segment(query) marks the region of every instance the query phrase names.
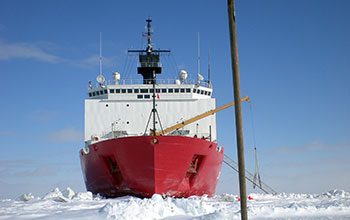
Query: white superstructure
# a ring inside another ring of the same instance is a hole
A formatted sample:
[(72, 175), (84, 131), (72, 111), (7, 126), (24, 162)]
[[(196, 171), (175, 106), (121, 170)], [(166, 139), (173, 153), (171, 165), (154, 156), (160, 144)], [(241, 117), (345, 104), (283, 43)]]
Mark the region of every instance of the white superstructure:
[[(89, 98), (85, 100), (85, 141), (88, 142), (118, 137), (148, 135), (151, 127), (146, 128), (152, 108), (153, 85), (149, 84), (143, 84), (132, 81), (122, 80), (118, 80), (118, 83), (110, 84), (100, 84), (94, 88), (90, 85), (88, 89), (88, 94)], [(156, 106), (160, 120), (156, 119), (157, 131), (171, 126), (210, 110), (215, 109), (215, 100), (212, 96), (212, 87), (208, 84), (188, 83), (183, 79), (179, 79), (183, 82), (179, 84), (177, 80), (158, 80), (155, 86)], [(172, 133), (174, 135), (178, 135), (202, 137), (216, 141), (216, 120), (214, 114), (184, 127)]]

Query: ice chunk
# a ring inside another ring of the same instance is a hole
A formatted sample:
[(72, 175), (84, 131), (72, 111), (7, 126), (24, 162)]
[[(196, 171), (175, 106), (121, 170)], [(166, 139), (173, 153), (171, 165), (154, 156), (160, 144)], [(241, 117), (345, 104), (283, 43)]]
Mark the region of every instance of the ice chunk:
[(35, 198), (32, 194), (33, 193), (26, 193), (28, 194), (24, 194), (17, 198), (16, 200), (19, 201), (29, 201)]
[(50, 192), (45, 195), (42, 199), (46, 200), (47, 199), (55, 199), (59, 197), (62, 197), (62, 193), (60, 191), (58, 187), (56, 188)]
[(71, 188), (67, 187), (62, 193), (63, 196), (68, 199), (72, 199), (75, 194), (75, 193)]
[(74, 200), (93, 200), (93, 196), (91, 192), (80, 192), (76, 194), (71, 198)]

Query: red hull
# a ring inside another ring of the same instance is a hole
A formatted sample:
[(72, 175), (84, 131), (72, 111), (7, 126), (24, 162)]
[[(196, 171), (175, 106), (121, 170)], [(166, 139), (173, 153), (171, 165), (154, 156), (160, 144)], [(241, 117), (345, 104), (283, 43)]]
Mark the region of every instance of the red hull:
[(80, 156), (82, 169), (87, 190), (95, 194), (99, 194), (106, 197), (114, 197), (126, 195), (132, 195), (142, 197), (150, 197), (155, 193), (168, 196), (181, 197), (187, 197), (193, 195), (204, 195), (213, 196), (214, 194), (220, 171), (223, 157), (223, 149), (217, 150), (217, 144), (203, 139), (179, 136), (137, 136), (133, 137), (117, 138), (99, 142), (88, 146), (89, 150), (80, 151)]

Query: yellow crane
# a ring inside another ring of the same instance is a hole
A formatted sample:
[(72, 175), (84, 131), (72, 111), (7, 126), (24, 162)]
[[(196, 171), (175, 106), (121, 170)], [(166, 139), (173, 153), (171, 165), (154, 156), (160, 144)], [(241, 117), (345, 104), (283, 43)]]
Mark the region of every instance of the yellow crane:
[[(167, 128), (162, 131), (156, 132), (156, 134), (157, 136), (166, 134), (173, 131), (181, 128), (187, 125), (199, 120), (215, 113), (222, 110), (232, 106), (234, 105), (234, 102), (231, 102), (225, 105), (209, 111), (201, 114), (189, 119), (179, 123), (173, 126)], [(250, 99), (246, 96), (242, 98), (241, 97), (241, 102), (245, 101), (250, 102)]]

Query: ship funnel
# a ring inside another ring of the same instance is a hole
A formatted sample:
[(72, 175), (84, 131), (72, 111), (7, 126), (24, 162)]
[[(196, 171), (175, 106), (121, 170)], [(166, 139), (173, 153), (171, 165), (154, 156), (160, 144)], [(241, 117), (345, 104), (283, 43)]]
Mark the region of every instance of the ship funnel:
[(116, 86), (119, 82), (120, 78), (120, 73), (117, 72), (113, 72), (113, 79)]
[(184, 83), (187, 78), (188, 74), (187, 71), (183, 70), (181, 70), (178, 75), (179, 75), (179, 77), (182, 83)]

